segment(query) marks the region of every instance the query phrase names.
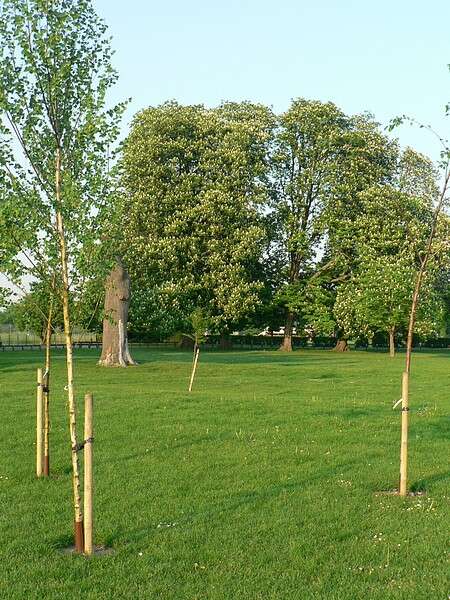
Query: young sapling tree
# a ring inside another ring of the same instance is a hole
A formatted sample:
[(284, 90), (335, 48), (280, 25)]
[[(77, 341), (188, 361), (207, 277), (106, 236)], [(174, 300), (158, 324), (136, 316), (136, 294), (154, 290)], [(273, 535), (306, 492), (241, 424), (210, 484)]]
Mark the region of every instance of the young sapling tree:
[[(399, 495), (405, 497), (408, 492), (408, 440), (409, 418), (409, 391), (413, 340), (422, 290), (429, 274), (431, 265), (433, 260), (448, 254), (449, 250), (450, 236), (448, 217), (444, 216), (443, 211), (449, 200), (448, 195), (450, 183), (450, 150), (443, 139), (439, 136), (428, 126), (420, 125), (421, 128), (425, 127), (438, 138), (443, 148), (441, 152), (441, 165), (443, 176), (441, 189), (436, 198), (427, 241), (420, 255), (420, 265), (416, 276), (409, 315), (408, 330), (406, 346), (405, 369), (402, 375), (401, 418), (400, 470), (399, 483)], [(412, 124), (416, 124), (414, 119), (404, 116), (393, 119), (391, 123), (391, 129), (406, 121)]]
[(189, 392), (193, 391), (192, 390), (194, 380), (198, 362), (200, 350), (200, 344), (205, 341), (206, 335), (208, 328), (209, 321), (205, 311), (198, 307), (191, 313), (189, 320), (192, 328), (192, 333), (184, 334), (188, 337), (193, 340), (194, 344), (193, 349), (193, 358), (191, 374), (189, 386)]
[[(98, 215), (109, 196), (109, 170), (110, 150), (118, 134), (118, 124), (124, 107), (123, 103), (109, 110), (106, 106), (106, 93), (117, 77), (111, 65), (111, 51), (105, 25), (94, 11), (91, 0), (3, 0), (0, 9), (0, 108), (1, 122), (0, 159), (3, 169), (2, 186), (3, 212), (14, 225), (16, 215), (28, 215), (19, 230), (21, 243), (15, 253), (28, 256), (30, 265), (26, 267), (23, 261), (10, 259), (11, 267), (34, 276), (44, 270), (47, 277), (58, 268), (59, 278), (55, 287), (60, 290), (65, 336), (69, 425), (72, 461), (72, 476), (76, 551), (83, 552), (83, 517), (81, 507), (77, 428), (77, 411), (74, 381), (71, 299), (87, 273), (110, 268), (99, 263), (95, 249), (100, 237)], [(36, 267), (36, 247), (41, 255), (40, 268)]]

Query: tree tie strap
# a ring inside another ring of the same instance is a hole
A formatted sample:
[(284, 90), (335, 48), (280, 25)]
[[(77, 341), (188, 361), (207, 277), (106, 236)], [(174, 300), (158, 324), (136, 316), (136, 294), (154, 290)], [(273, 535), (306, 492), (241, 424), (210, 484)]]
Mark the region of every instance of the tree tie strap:
[(75, 446), (72, 447), (72, 451), (74, 452), (78, 452), (84, 449), (84, 446), (88, 443), (93, 443), (94, 439), (94, 437), (89, 437), (91, 438), (88, 438), (82, 442), (81, 442)]

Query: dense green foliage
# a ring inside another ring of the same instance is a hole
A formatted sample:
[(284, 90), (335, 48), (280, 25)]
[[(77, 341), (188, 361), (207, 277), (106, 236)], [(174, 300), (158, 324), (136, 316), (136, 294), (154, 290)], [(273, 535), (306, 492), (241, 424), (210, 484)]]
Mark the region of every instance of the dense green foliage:
[[(281, 116), (260, 105), (226, 103), (215, 109), (169, 103), (144, 110), (135, 117), (121, 164), (123, 191), (119, 222), (122, 252), (132, 274), (134, 293), (131, 310), (131, 328), (134, 334), (145, 331), (159, 337), (188, 329), (191, 311), (199, 307), (209, 318), (209, 329), (220, 334), (235, 329), (256, 333), (285, 325), (285, 338), (293, 334), (356, 336), (388, 331), (404, 335), (415, 279), (431, 227), (432, 207), (438, 193), (437, 172), (431, 161), (410, 149), (401, 152), (396, 142), (389, 139), (369, 115), (348, 117), (333, 104), (299, 99)], [(421, 299), (418, 330), (426, 335), (444, 330), (444, 303), (448, 280), (448, 219), (442, 219)]]
[(377, 354), (338, 355), (324, 351), (304, 351), (288, 355), (273, 352), (203, 353), (194, 392), (188, 397), (187, 387), (192, 359), (191, 352), (132, 350), (141, 365), (134, 369), (105, 371), (95, 366), (96, 353), (78, 351), (79, 394), (95, 389), (95, 480), (96, 542), (114, 548), (114, 554), (87, 559), (58, 553), (71, 542), (70, 481), (64, 402), (64, 354), (55, 352), (52, 393), (52, 476), (49, 481), (35, 480), (32, 445), (35, 368), (41, 363), (40, 353), (0, 353), (0, 372), (3, 410), (2, 433), (9, 443), (0, 445), (0, 495), (2, 522), (0, 597), (13, 600), (87, 597), (93, 600), (117, 598), (284, 600), (322, 599), (423, 600), (446, 597), (448, 590), (448, 436), (449, 388), (448, 353), (416, 355), (411, 384), (412, 397), (410, 471), (412, 489), (426, 489), (427, 495), (405, 499), (378, 493), (397, 486), (399, 413), (390, 407), (399, 394), (399, 377), (404, 361)]
[(56, 273), (55, 286), (61, 290), (60, 234), (57, 227), (57, 214), (61, 216), (69, 257), (70, 291), (74, 297), (81, 295), (85, 282), (95, 276), (103, 276), (109, 267), (104, 225), (112, 192), (109, 170), (124, 104), (108, 107), (105, 95), (118, 76), (111, 66), (111, 48), (105, 25), (95, 12), (89, 0), (55, 0), (49, 3), (38, 0), (3, 0), (0, 6), (0, 271), (22, 289), (23, 276), (50, 284)]
[(52, 329), (63, 327), (63, 321), (62, 306), (60, 297), (54, 293), (46, 281), (32, 284), (30, 292), (12, 306), (12, 319), (15, 326), (19, 331), (23, 331), (32, 332), (38, 336), (43, 344), (45, 341), (49, 315), (49, 309), (51, 309), (51, 325)]
[[(410, 149), (401, 152), (396, 141), (389, 138), (369, 114), (347, 115), (333, 103), (296, 98), (286, 112), (277, 116), (269, 107), (248, 102), (224, 102), (219, 107), (183, 106), (174, 101), (142, 110), (135, 116), (117, 165), (114, 150), (123, 103), (109, 109), (106, 93), (118, 77), (111, 65), (111, 50), (105, 24), (98, 18), (89, 0), (58, 0), (49, 4), (38, 1), (5, 0), (0, 7), (0, 271), (21, 288), (24, 276), (49, 284), (56, 273), (56, 288), (61, 289), (57, 215), (61, 217), (69, 251), (71, 301), (78, 309), (71, 322), (97, 330), (101, 322), (103, 281), (116, 255), (122, 256), (132, 277), (131, 333), (165, 337), (190, 328), (190, 315), (198, 308), (207, 318), (210, 332), (225, 334), (235, 330), (259, 332), (285, 327), (285, 339), (295, 333), (344, 337), (387, 331), (403, 334), (413, 285), (430, 226), (431, 208), (438, 192), (438, 174), (429, 160)], [(448, 221), (439, 231), (432, 263), (422, 295), (419, 328), (425, 334), (444, 332), (448, 284)], [(0, 303), (8, 291), (1, 289)]]
[[(132, 321), (141, 319), (143, 326), (169, 329), (182, 326), (196, 307), (204, 308), (214, 329), (227, 330), (254, 309), (262, 283), (258, 278), (258, 262), (264, 247), (265, 233), (263, 221), (258, 208), (267, 204), (267, 188), (262, 185), (266, 174), (265, 160), (272, 118), (269, 110), (257, 105), (227, 103), (216, 109), (207, 109), (201, 106), (184, 107), (172, 102), (142, 111), (135, 118), (130, 135), (125, 144), (123, 165), (124, 203), (120, 228), (123, 238), (122, 253), (138, 292), (138, 300), (133, 303)], [(155, 305), (165, 307), (166, 316), (160, 317), (160, 309), (153, 317), (152, 310)]]
[[(407, 328), (416, 272), (419, 268), (422, 253), (425, 248), (431, 225), (433, 196), (426, 198), (414, 196), (386, 185), (369, 188), (359, 195), (361, 210), (353, 226), (354, 264), (350, 277), (338, 289), (334, 312), (338, 323), (346, 334), (352, 336), (363, 334), (371, 338), (378, 330), (394, 334)], [(416, 329), (417, 333), (428, 335), (439, 331), (443, 320), (443, 303), (436, 287), (436, 273), (443, 269), (442, 253), (437, 251), (433, 258), (422, 290)]]

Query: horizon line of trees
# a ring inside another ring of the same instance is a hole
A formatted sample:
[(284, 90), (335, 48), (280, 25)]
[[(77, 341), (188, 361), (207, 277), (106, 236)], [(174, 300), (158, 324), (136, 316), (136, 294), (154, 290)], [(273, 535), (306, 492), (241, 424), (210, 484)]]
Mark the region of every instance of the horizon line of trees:
[[(439, 184), (437, 167), (426, 157), (410, 148), (401, 151), (397, 141), (389, 139), (370, 114), (348, 116), (333, 104), (299, 98), (280, 116), (262, 104), (226, 102), (213, 109), (201, 105), (183, 106), (173, 101), (140, 111), (134, 119), (119, 162), (120, 184), (118, 219), (121, 228), (120, 251), (134, 283), (129, 317), (131, 331), (152, 331), (164, 337), (190, 329), (192, 312), (201, 310), (210, 332), (225, 336), (236, 330), (284, 329), (283, 350), (291, 351), (293, 331), (310, 336), (337, 336), (339, 349), (346, 349), (348, 338), (363, 336), (370, 339), (378, 332), (387, 333), (393, 353), (395, 339), (406, 330), (414, 283), (431, 224)], [(445, 332), (449, 311), (449, 219), (442, 214), (419, 309), (417, 331), (424, 336)]]
[[(100, 254), (103, 243), (121, 257), (131, 276), (132, 288), (129, 329), (135, 336), (145, 333), (165, 339), (179, 332), (193, 332), (192, 315), (200, 312), (209, 332), (225, 337), (234, 331), (284, 330), (282, 350), (291, 351), (294, 332), (310, 337), (335, 336), (338, 349), (346, 350), (348, 338), (370, 338), (381, 332), (388, 336), (391, 352), (406, 329), (414, 283), (429, 230), (438, 189), (438, 170), (428, 158), (410, 148), (400, 150), (397, 140), (391, 140), (369, 114), (347, 116), (334, 103), (295, 99), (287, 111), (279, 116), (262, 104), (226, 102), (213, 109), (202, 105), (184, 106), (172, 101), (140, 111), (135, 117), (115, 168), (115, 187), (102, 211), (102, 241), (96, 250)], [(442, 215), (418, 313), (417, 333), (424, 336), (445, 334), (449, 320), (449, 218)], [(100, 277), (91, 276), (73, 302), (74, 323), (98, 331), (102, 322), (104, 267)], [(51, 291), (45, 281), (33, 283), (29, 294), (17, 303), (15, 317), (34, 331), (44, 331), (46, 310)], [(56, 309), (55, 324), (62, 319), (62, 307)]]

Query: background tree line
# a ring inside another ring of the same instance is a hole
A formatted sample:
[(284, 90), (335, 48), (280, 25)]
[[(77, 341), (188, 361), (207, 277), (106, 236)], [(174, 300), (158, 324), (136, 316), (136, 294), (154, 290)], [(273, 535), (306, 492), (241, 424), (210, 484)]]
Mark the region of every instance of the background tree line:
[[(335, 335), (340, 349), (345, 349), (348, 337), (371, 337), (381, 331), (389, 336), (392, 353), (395, 341), (405, 330), (415, 276), (432, 218), (432, 206), (438, 192), (438, 173), (430, 160), (410, 148), (403, 151), (381, 129), (370, 114), (347, 116), (332, 103), (298, 99), (280, 116), (262, 104), (224, 102), (220, 107), (182, 106), (173, 101), (141, 111), (135, 117), (120, 160), (120, 192), (114, 214), (120, 227), (119, 247), (133, 281), (130, 330), (163, 337), (192, 329), (190, 314), (201, 309), (210, 332), (225, 336), (233, 331), (285, 330), (281, 350), (292, 350), (292, 334)], [(448, 219), (442, 218), (439, 237), (442, 243), (434, 257), (419, 310), (418, 331), (427, 335), (443, 333), (448, 322), (448, 250)]]
[[(410, 148), (402, 151), (396, 141), (390, 140), (370, 114), (348, 116), (333, 104), (297, 98), (281, 116), (261, 104), (224, 102), (220, 107), (184, 106), (172, 101), (137, 113), (113, 173), (114, 191), (108, 194), (97, 217), (95, 245), (89, 245), (89, 253), (120, 256), (131, 275), (132, 291), (129, 328), (132, 335), (163, 339), (180, 332), (193, 333), (192, 315), (200, 315), (209, 333), (221, 335), (224, 343), (231, 332), (285, 331), (279, 349), (291, 351), (293, 335), (335, 336), (337, 349), (346, 350), (349, 337), (370, 339), (381, 332), (387, 336), (392, 354), (397, 340), (404, 334), (415, 276), (430, 225), (433, 204), (438, 192), (438, 173), (431, 160)], [(419, 310), (418, 332), (427, 335), (445, 334), (449, 321), (448, 218), (442, 217), (438, 238), (441, 242), (433, 258)], [(90, 257), (91, 272), (73, 299), (73, 321), (80, 326), (101, 331), (105, 259), (95, 275)], [(13, 310), (18, 326), (44, 332), (50, 291), (47, 284), (37, 282)], [(55, 312), (55, 326), (63, 313)]]

